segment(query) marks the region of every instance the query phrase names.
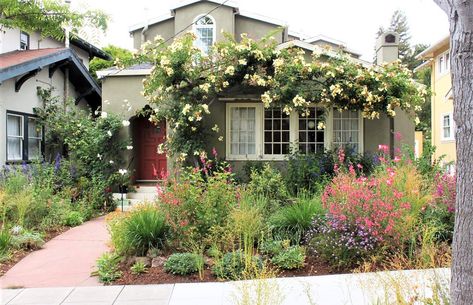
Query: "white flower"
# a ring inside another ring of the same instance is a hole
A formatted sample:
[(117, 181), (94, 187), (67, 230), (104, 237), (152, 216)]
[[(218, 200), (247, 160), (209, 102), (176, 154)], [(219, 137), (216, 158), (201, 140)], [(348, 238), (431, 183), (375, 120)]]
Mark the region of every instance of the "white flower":
[(108, 113), (103, 111), (101, 113), (101, 118), (106, 119), (108, 117)]
[(238, 61), (240, 65), (247, 65), (247, 60), (245, 59), (241, 59)]
[(415, 119), (415, 123), (416, 125), (420, 124), (420, 120), (419, 117), (416, 117)]
[(221, 137), (218, 137), (218, 141), (223, 142), (224, 139), (223, 136), (219, 136)]
[(202, 110), (203, 109), (205, 113), (209, 114), (210, 113), (209, 108), (207, 104), (203, 104), (202, 106)]
[(162, 143), (158, 145), (157, 149), (157, 153), (159, 154), (163, 154), (164, 152), (163, 147), (163, 143)]
[(112, 132), (109, 130), (108, 132), (107, 130), (107, 134), (110, 138), (112, 136)]
[(97, 154), (97, 157), (100, 161), (102, 159), (102, 155), (101, 154)]
[(122, 177), (123, 175), (127, 174), (128, 171), (125, 169), (119, 169), (118, 171), (120, 175), (121, 173)]
[(319, 122), (317, 126), (317, 129), (320, 130), (324, 130), (325, 129), (325, 125), (324, 122)]
[(228, 66), (225, 71), (225, 74), (227, 74), (231, 76), (234, 75), (235, 71), (235, 68), (232, 66)]
[(265, 108), (268, 108), (272, 102), (272, 98), (271, 97), (268, 93), (265, 93), (261, 95), (261, 98)]
[(217, 124), (216, 124), (212, 127), (212, 131), (217, 132), (219, 132), (219, 128)]
[(132, 150), (133, 148), (133, 146), (131, 145), (129, 145), (127, 146), (126, 147), (127, 150)]
[(210, 88), (210, 84), (206, 83), (199, 85), (199, 88), (203, 90), (204, 92), (208, 93)]
[(122, 124), (124, 127), (128, 127), (130, 125), (130, 121), (126, 120), (124, 120), (123, 119)]
[(189, 104), (185, 104), (185, 106), (183, 108), (182, 113), (185, 115), (190, 111), (191, 107), (191, 105)]
[(109, 161), (110, 164), (114, 164), (114, 161), (112, 160)]

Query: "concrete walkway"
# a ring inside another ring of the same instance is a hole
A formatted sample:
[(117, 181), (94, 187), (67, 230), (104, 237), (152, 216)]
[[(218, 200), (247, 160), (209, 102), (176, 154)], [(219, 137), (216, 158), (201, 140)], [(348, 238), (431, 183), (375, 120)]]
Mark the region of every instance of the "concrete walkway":
[[(217, 283), (197, 283), (127, 286), (77, 287), (14, 289), (4, 289), (0, 291), (1, 305), (135, 305), (235, 305), (239, 304), (284, 305), (335, 305), (394, 304), (386, 299), (393, 301), (395, 296), (402, 294), (406, 296), (406, 300), (411, 296), (415, 295), (421, 300), (432, 295), (432, 288), (433, 284), (439, 284), (443, 287), (448, 287), (450, 269), (431, 269), (429, 270), (420, 270), (341, 275), (271, 279), (267, 280)], [(258, 297), (264, 301), (257, 302)]]
[(101, 285), (95, 277), (91, 277), (91, 273), (94, 269), (96, 260), (100, 255), (108, 250), (107, 243), (109, 239), (109, 235), (106, 226), (104, 217), (100, 217), (73, 228), (56, 237), (45, 244), (43, 249), (33, 252), (24, 258), (0, 278), (0, 283), (2, 288), (20, 287), (53, 287), (76, 286), (88, 286)]

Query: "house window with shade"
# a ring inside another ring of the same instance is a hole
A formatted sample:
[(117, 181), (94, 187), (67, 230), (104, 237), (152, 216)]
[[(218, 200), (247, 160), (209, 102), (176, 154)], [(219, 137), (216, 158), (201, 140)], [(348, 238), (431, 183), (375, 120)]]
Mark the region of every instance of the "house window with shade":
[(197, 37), (195, 43), (196, 47), (198, 47), (204, 54), (208, 54), (211, 46), (213, 45), (216, 39), (216, 27), (214, 19), (208, 15), (201, 15), (196, 18), (195, 19), (193, 27), (194, 32)]
[(359, 152), (361, 142), (360, 135), (362, 120), (361, 120), (359, 112), (355, 111), (343, 111), (333, 110), (333, 143), (335, 147), (342, 147), (345, 149), (351, 149), (355, 152)]
[(7, 134), (7, 162), (28, 161), (41, 159), (43, 151), (44, 140), (43, 135), (43, 129), (35, 115), (18, 112), (7, 111), (7, 124), (6, 128)]

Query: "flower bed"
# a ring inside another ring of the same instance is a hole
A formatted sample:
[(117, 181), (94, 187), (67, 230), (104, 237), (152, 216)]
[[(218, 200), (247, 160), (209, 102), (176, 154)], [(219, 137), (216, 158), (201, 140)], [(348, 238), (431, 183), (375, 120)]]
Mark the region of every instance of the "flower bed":
[[(384, 152), (386, 148), (382, 147), (374, 162), (370, 174), (365, 174), (356, 156), (346, 156), (344, 151), (330, 154), (334, 167), (333, 172), (312, 183), (318, 184), (293, 194), (286, 181), (293, 181), (268, 165), (252, 168), (249, 183), (237, 184), (227, 163), (201, 156), (200, 167), (187, 169), (178, 178), (169, 178), (165, 185), (158, 187), (160, 200), (126, 214), (120, 213), (110, 216), (109, 225), (116, 254), (123, 259), (115, 263), (118, 273), (115, 282), (120, 284), (226, 280), (259, 278), (268, 274), (287, 276), (395, 269), (443, 267), (450, 264), (450, 246), (453, 226), (454, 179), (433, 166), (426, 174), (423, 160), (413, 160), (402, 154), (391, 160)], [(164, 221), (164, 225), (156, 227), (144, 216), (151, 212)], [(135, 219), (144, 220), (139, 230), (133, 230)], [(138, 252), (136, 239), (144, 246)], [(156, 228), (150, 232), (144, 228)]]

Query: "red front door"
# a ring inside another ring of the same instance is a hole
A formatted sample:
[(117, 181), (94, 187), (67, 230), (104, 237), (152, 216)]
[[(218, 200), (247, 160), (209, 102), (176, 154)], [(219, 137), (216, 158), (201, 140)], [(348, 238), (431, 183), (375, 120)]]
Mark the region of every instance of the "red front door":
[(162, 174), (167, 171), (167, 162), (165, 154), (158, 154), (157, 149), (159, 144), (165, 143), (166, 135), (166, 126), (165, 122), (161, 122), (157, 126), (152, 123), (146, 118), (141, 117), (136, 119), (135, 137), (136, 143), (135, 145), (137, 153), (136, 160), (137, 167), (136, 180), (157, 180), (162, 178)]

